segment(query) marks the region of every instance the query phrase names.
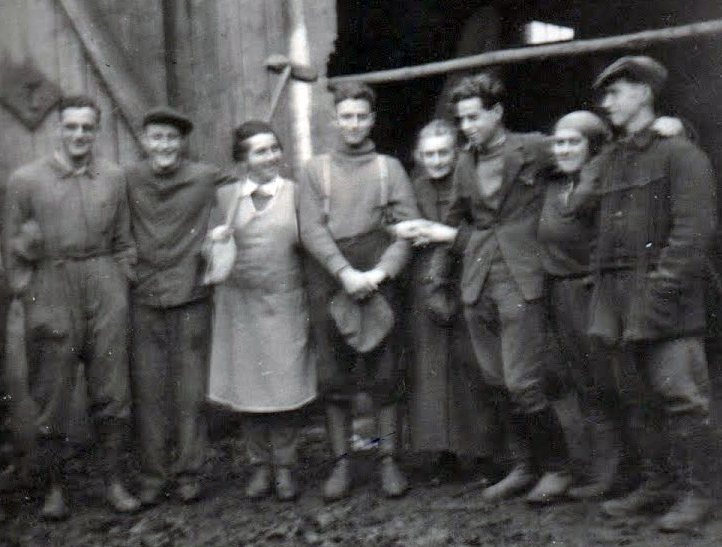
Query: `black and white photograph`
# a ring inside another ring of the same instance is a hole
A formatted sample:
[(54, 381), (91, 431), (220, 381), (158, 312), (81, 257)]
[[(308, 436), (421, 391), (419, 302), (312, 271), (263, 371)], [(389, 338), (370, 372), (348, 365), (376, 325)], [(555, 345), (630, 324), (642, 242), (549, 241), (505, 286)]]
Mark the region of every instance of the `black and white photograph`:
[(358, 546), (367, 547), (713, 547), (722, 545), (722, 8), (720, 0), (0, 0), (0, 547), (175, 547)]

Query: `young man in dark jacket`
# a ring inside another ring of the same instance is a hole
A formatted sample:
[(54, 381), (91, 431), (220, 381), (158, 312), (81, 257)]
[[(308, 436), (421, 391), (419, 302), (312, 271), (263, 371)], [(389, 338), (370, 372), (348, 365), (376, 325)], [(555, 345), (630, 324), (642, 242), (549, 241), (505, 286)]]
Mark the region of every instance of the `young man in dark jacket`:
[(463, 79), (452, 91), (451, 102), (460, 128), (468, 142), (458, 162), (454, 176), (454, 195), (444, 223), (452, 228), (436, 225), (429, 239), (451, 242), (451, 252), (463, 255), (461, 296), (474, 350), (485, 380), (495, 394), (493, 404), (500, 406), (509, 423), (509, 448), (514, 467), (506, 477), (483, 492), (485, 498), (491, 500), (503, 499), (531, 487), (542, 472), (542, 477), (526, 498), (531, 503), (547, 502), (562, 495), (572, 480), (566, 468), (566, 447), (560, 423), (543, 390), (546, 346), (546, 314), (543, 300), (544, 274), (541, 259), (543, 252), (537, 238), (537, 229), (544, 190), (537, 184), (536, 174), (550, 161), (547, 142), (541, 134), (517, 134), (506, 131), (503, 124), (503, 85), (495, 76), (484, 74)]
[(599, 232), (593, 264), (595, 271), (595, 291), (592, 297), (590, 334), (610, 346), (621, 345), (636, 362), (643, 378), (665, 414), (677, 483), (665, 465), (668, 456), (657, 445), (649, 455), (651, 465), (641, 486), (624, 498), (604, 503), (603, 510), (611, 516), (624, 517), (672, 501), (676, 502), (658, 523), (663, 531), (675, 531), (693, 526), (703, 520), (710, 510), (703, 456), (712, 442), (709, 427), (709, 384), (703, 339), (705, 325), (704, 278), (707, 251), (717, 223), (715, 184), (709, 160), (699, 148), (682, 137), (663, 138), (653, 131), (655, 98), (666, 80), (667, 70), (656, 61), (643, 55), (620, 58), (601, 73), (594, 85), (603, 91), (602, 105), (619, 136), (606, 153), (599, 189), (600, 199)]

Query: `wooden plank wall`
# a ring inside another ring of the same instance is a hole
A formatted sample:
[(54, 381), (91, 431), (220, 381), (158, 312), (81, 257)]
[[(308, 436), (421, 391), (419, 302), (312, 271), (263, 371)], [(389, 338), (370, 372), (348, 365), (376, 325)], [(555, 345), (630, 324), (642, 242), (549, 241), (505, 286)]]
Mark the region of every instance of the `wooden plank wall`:
[[(66, 94), (86, 93), (97, 99), (103, 111), (101, 132), (98, 137), (96, 149), (98, 155), (120, 163), (128, 163), (137, 160), (139, 150), (131, 135), (130, 128), (115, 107), (102, 80), (87, 58), (76, 33), (66, 15), (55, 0), (1, 0), (0, 5), (0, 56), (5, 52), (14, 61), (20, 63), (28, 59)], [(53, 110), (35, 131), (30, 131), (12, 114), (0, 105), (0, 184), (4, 185), (8, 175), (17, 167), (53, 150), (55, 143), (57, 114)], [(135, 23), (131, 19), (117, 18), (115, 24), (116, 31), (128, 34)], [(162, 31), (161, 17), (158, 9), (157, 30)], [(145, 13), (146, 26), (150, 19)], [(137, 49), (143, 47), (135, 41)]]
[[(222, 165), (231, 165), (230, 149), (233, 129), (245, 120), (262, 117), (268, 108), (272, 89), (279, 77), (268, 72), (263, 63), (271, 53), (287, 53), (285, 9), (283, 0), (218, 0), (211, 2), (199, 0), (172, 3), (175, 37), (175, 74), (173, 79), (178, 82), (177, 105), (193, 118), (197, 128), (191, 139), (191, 156)], [(288, 152), (292, 144), (288, 138), (288, 117), (284, 100), (272, 122)]]

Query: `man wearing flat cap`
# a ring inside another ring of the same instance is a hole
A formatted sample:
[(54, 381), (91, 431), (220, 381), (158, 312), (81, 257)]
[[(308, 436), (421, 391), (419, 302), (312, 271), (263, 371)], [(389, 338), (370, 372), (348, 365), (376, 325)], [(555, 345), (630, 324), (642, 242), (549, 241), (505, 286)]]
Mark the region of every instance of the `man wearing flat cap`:
[[(707, 156), (687, 139), (679, 137), (663, 138), (652, 130), (655, 98), (664, 84), (668, 71), (654, 59), (644, 56), (629, 56), (620, 58), (601, 73), (594, 84), (603, 94), (601, 105), (619, 136), (606, 152), (598, 190), (600, 201), (599, 230), (594, 260), (595, 286), (591, 308), (590, 334), (611, 348), (619, 347), (635, 361), (650, 394), (659, 405), (667, 425), (666, 436), (672, 454), (663, 453), (659, 445), (646, 448), (649, 461), (641, 487), (622, 498), (606, 502), (602, 508), (609, 516), (622, 517), (675, 502), (657, 524), (664, 531), (677, 531), (700, 523), (711, 509), (705, 486), (704, 454), (711, 442), (709, 423), (709, 384), (703, 340), (705, 326), (704, 277), (706, 254), (716, 226), (716, 201), (714, 176)], [(672, 471), (663, 463), (672, 462)]]
[[(210, 289), (202, 283), (205, 265), (201, 253), (217, 186), (232, 179), (210, 165), (190, 161), (184, 157), (187, 137), (194, 127), (191, 120), (174, 109), (162, 107), (150, 110), (143, 119), (142, 144), (147, 157), (126, 170), (132, 230), (138, 249), (137, 280), (131, 291), (131, 377), (141, 459), (141, 502), (145, 505), (158, 504), (170, 480), (176, 479), (176, 493), (183, 502), (193, 501), (201, 494), (199, 475), (204, 461), (205, 429), (202, 413), (208, 366), (211, 319)], [(171, 452), (175, 458), (168, 464)], [(171, 441), (176, 449), (170, 452)]]
[[(63, 97), (59, 107), (59, 144), (56, 153), (19, 168), (10, 178), (6, 193), (3, 233), (3, 258), (10, 288), (24, 309), (28, 359), (28, 388), (37, 409), (35, 422), (40, 438), (38, 454), (48, 475), (45, 483), (48, 488), (42, 512), (44, 518), (58, 520), (70, 516), (63, 487), (64, 463), (69, 447), (69, 413), (80, 361), (84, 363), (90, 411), (103, 450), (107, 500), (117, 512), (130, 512), (138, 509), (138, 501), (126, 491), (119, 478), (119, 455), (130, 414), (127, 348), (128, 284), (133, 275), (136, 253), (130, 230), (125, 176), (118, 166), (94, 157), (93, 146), (101, 120), (101, 111), (92, 98), (85, 96)], [(24, 238), (34, 241), (30, 247), (21, 243)]]

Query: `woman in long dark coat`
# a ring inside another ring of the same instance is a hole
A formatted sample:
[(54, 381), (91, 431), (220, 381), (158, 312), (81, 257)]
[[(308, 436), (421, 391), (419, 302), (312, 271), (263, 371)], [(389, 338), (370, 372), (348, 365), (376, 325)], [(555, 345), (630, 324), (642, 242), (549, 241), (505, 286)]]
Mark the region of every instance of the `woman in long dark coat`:
[[(431, 283), (429, 277), (433, 247), (417, 248), (412, 264), (410, 294), (412, 309), (409, 320), (412, 362), (409, 372), (410, 389), (408, 412), (411, 447), (413, 451), (435, 453), (439, 458), (438, 463), (452, 463), (457, 455), (469, 455), (479, 457), (491, 456), (493, 445), (491, 437), (493, 421), (490, 409), (484, 402), (483, 386), (479, 369), (475, 362), (464, 320), (460, 310), (456, 278), (453, 274), (444, 284)], [(433, 120), (421, 130), (416, 146), (416, 158), (423, 171), (413, 182), (419, 210), (424, 218), (438, 222), (443, 218), (450, 203), (454, 165), (456, 160), (456, 129), (445, 120)]]

